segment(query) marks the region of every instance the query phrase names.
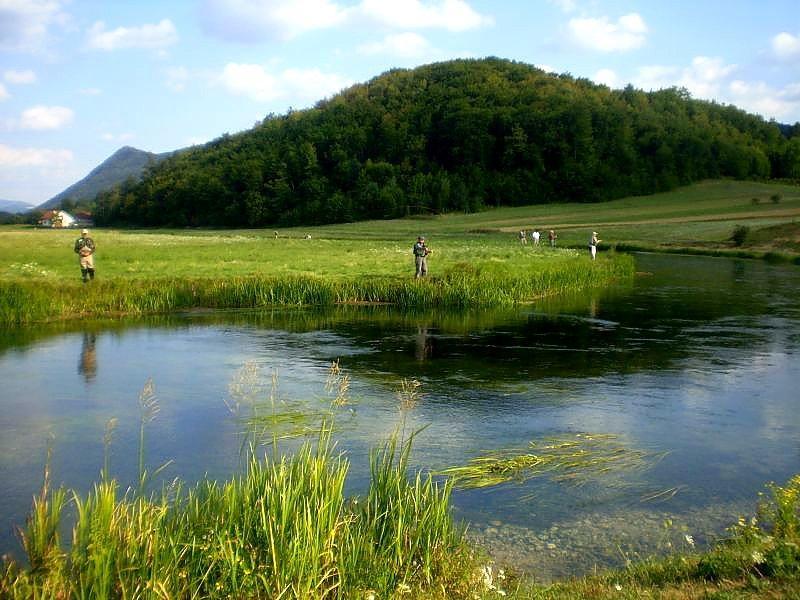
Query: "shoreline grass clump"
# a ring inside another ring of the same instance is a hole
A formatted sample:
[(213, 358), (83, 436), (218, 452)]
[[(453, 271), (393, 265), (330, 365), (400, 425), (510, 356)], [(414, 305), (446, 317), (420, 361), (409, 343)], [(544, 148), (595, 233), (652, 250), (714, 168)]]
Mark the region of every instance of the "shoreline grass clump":
[[(87, 495), (51, 488), (47, 478), (23, 533), (30, 569), (8, 561), (0, 572), (0, 595), (5, 598), (342, 598), (387, 598), (406, 593), (422, 598), (429, 589), (443, 597), (470, 597), (472, 560), (461, 528), (455, 524), (450, 512), (451, 485), (420, 474), (407, 477), (411, 439), (400, 447), (393, 439), (371, 454), (371, 484), (364, 498), (346, 498), (343, 491), (350, 464), (344, 456), (335, 453), (329, 430), (323, 430), (316, 444), (305, 443), (295, 455), (258, 458), (251, 454), (244, 473), (226, 482), (203, 481), (190, 488), (177, 484), (149, 497), (130, 490), (122, 492), (115, 480), (102, 478)], [(67, 504), (73, 505), (75, 516), (71, 544), (65, 544), (58, 534), (66, 520)]]
[(44, 280), (0, 281), (0, 324), (11, 327), (41, 322), (90, 317), (159, 314), (198, 308), (221, 309), (254, 309), (278, 306), (326, 306), (339, 304), (384, 303), (404, 308), (437, 307), (487, 307), (509, 306), (547, 296), (608, 284), (612, 281), (630, 279), (634, 273), (633, 258), (621, 254), (594, 264), (579, 259), (508, 266), (485, 265), (477, 269), (454, 266), (443, 271), (442, 275), (419, 281), (406, 277), (365, 277), (336, 278), (307, 275), (273, 276), (235, 276), (221, 279), (191, 278), (181, 279), (129, 280), (125, 279), (97, 280), (90, 284)]

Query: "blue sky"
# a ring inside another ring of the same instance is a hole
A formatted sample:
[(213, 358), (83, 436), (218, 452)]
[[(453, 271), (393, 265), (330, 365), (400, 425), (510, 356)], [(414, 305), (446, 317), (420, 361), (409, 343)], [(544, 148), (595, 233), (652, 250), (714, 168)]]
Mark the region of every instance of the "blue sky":
[(307, 107), (351, 84), (364, 81), (394, 67), (408, 67), (460, 57), (499, 56), (586, 78), (617, 88), (629, 83), (646, 90), (676, 85), (686, 87), (694, 97), (729, 103), (782, 122), (800, 122), (800, 12), (796, 0), (650, 0), (177, 0), (0, 0), (0, 198), (39, 204), (81, 178), (121, 146), (130, 145), (152, 152), (169, 151), (249, 128), (267, 114)]

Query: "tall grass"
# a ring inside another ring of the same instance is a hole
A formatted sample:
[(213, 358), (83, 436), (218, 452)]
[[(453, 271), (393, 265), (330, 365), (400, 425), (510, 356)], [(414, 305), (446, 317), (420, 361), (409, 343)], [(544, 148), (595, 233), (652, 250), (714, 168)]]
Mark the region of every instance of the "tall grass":
[(275, 306), (319, 306), (354, 303), (389, 303), (402, 308), (417, 308), (438, 306), (455, 308), (507, 306), (561, 293), (607, 284), (613, 280), (631, 278), (634, 268), (632, 259), (624, 254), (595, 262), (582, 260), (513, 266), (487, 264), (476, 267), (463, 263), (453, 265), (439, 276), (420, 281), (401, 277), (385, 277), (334, 278), (310, 276), (240, 276), (221, 279), (99, 280), (89, 284), (53, 282), (47, 280), (0, 282), (0, 323), (7, 326), (93, 316), (137, 315), (171, 312), (196, 308), (257, 308)]
[(332, 446), (329, 429), (323, 429), (316, 444), (307, 443), (291, 457), (277, 455), (261, 458), (250, 456), (245, 473), (224, 483), (205, 480), (188, 489), (176, 484), (149, 498), (132, 490), (121, 493), (115, 480), (102, 480), (87, 494), (70, 493), (75, 515), (71, 544), (64, 544), (57, 534), (65, 519), (66, 491), (50, 491), (47, 481), (36, 501), (23, 536), (31, 568), (24, 570), (8, 563), (0, 574), (0, 596), (12, 598), (48, 597), (71, 598), (364, 598), (370, 595), (386, 599), (401, 590), (441, 589), (447, 597), (461, 597), (464, 575), (468, 570), (463, 530), (454, 524), (450, 511), (450, 484), (438, 484), (426, 475), (407, 476), (411, 440), (399, 447), (394, 439), (371, 455), (371, 484), (365, 497), (347, 499), (343, 491), (350, 463)]

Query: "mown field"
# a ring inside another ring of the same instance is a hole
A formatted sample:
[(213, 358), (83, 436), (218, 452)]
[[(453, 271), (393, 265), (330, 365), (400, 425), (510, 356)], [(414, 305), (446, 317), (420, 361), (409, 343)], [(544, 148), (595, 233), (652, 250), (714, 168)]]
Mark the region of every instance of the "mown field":
[[(591, 230), (598, 231), (605, 247), (622, 245), (661, 249), (683, 248), (699, 250), (712, 248), (725, 250), (734, 248), (730, 238), (736, 224), (751, 227), (751, 236), (741, 247), (766, 252), (774, 250), (800, 253), (800, 228), (795, 226), (800, 215), (800, 186), (781, 184), (724, 180), (715, 180), (700, 183), (670, 192), (646, 196), (626, 198), (603, 203), (583, 204), (552, 204), (493, 209), (480, 213), (456, 214), (391, 221), (327, 226), (316, 228), (317, 233), (326, 237), (346, 239), (411, 238), (419, 230), (428, 235), (444, 238), (472, 233), (488, 237), (512, 238), (521, 229), (557, 230), (559, 246), (586, 247)], [(773, 234), (758, 235), (758, 230), (781, 225), (785, 226)], [(302, 236), (302, 229), (286, 230), (287, 235)]]

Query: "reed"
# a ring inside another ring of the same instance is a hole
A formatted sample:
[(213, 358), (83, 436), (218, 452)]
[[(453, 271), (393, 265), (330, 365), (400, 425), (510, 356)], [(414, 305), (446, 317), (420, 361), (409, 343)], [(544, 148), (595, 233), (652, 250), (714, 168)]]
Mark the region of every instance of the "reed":
[(411, 439), (400, 447), (394, 439), (371, 455), (372, 481), (365, 497), (347, 499), (343, 491), (350, 464), (344, 456), (335, 452), (328, 427), (322, 429), (316, 443), (306, 443), (293, 455), (250, 456), (244, 474), (223, 483), (205, 480), (188, 489), (176, 484), (148, 497), (133, 489), (121, 494), (116, 480), (102, 479), (85, 497), (75, 491), (70, 495), (75, 514), (71, 545), (65, 545), (56, 533), (63, 524), (67, 492), (50, 490), (47, 479), (35, 504), (24, 535), (30, 570), (7, 563), (0, 573), (0, 589), (5, 597), (114, 598), (330, 598), (389, 597), (401, 590), (441, 589), (448, 597), (460, 597), (460, 592), (447, 593), (453, 570), (452, 557), (464, 555), (464, 532), (454, 524), (450, 511), (450, 484), (437, 485), (429, 476), (407, 476)]
[(98, 280), (89, 285), (43, 280), (0, 281), (0, 322), (6, 326), (16, 326), (39, 322), (89, 317), (167, 313), (195, 308), (262, 308), (274, 306), (328, 306), (337, 304), (388, 303), (402, 308), (443, 307), (457, 308), (510, 306), (557, 294), (604, 285), (616, 280), (626, 280), (633, 276), (633, 259), (624, 255), (618, 255), (593, 263), (584, 260), (543, 262), (536, 265), (499, 266), (487, 264), (477, 268), (463, 264), (454, 265), (438, 276), (422, 281), (398, 277), (327, 278), (316, 276), (241, 276), (219, 279)]

